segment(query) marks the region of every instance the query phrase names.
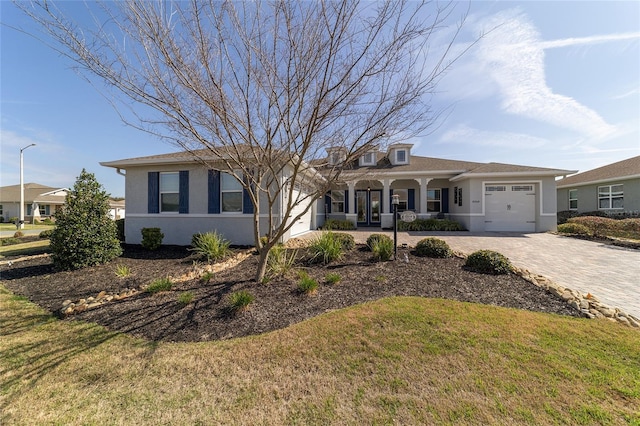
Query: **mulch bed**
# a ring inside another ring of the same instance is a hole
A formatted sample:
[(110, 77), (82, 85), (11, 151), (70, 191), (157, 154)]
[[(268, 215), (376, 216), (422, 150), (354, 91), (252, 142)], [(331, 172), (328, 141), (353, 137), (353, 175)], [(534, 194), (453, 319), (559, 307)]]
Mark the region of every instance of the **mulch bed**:
[[(304, 263), (297, 269), (303, 269), (320, 284), (317, 293), (311, 296), (297, 290), (299, 278), (294, 271), (285, 278), (273, 279), (264, 285), (253, 281), (259, 256), (252, 255), (238, 265), (214, 274), (210, 282), (204, 283), (196, 278), (176, 282), (171, 291), (151, 295), (145, 292), (70, 316), (65, 319), (95, 322), (108, 328), (153, 340), (182, 341), (200, 341), (225, 339), (262, 333), (282, 328), (329, 311), (389, 296), (415, 296), (442, 298), (572, 316), (581, 316), (557, 297), (513, 274), (496, 276), (477, 273), (466, 269), (460, 258), (438, 259), (416, 257), (408, 250), (400, 250), (398, 261), (374, 262), (364, 246), (358, 246), (340, 261), (325, 266)], [(72, 271), (56, 272), (49, 257), (40, 257), (0, 266), (0, 279), (7, 288), (54, 313), (59, 313), (63, 301), (94, 297), (101, 291), (118, 292), (126, 288), (138, 288), (158, 278), (184, 276), (199, 264), (191, 252), (184, 247), (165, 246), (156, 251), (147, 251), (138, 246), (126, 246), (123, 256), (108, 264)], [(243, 288), (255, 296), (255, 302), (244, 312), (234, 313), (229, 308), (229, 294)], [(133, 274), (126, 278), (116, 277), (116, 268), (119, 264), (128, 266)], [(183, 305), (178, 302), (178, 296), (187, 290), (195, 295), (191, 303)], [(337, 284), (327, 284), (324, 279), (328, 273), (338, 273), (342, 280)]]

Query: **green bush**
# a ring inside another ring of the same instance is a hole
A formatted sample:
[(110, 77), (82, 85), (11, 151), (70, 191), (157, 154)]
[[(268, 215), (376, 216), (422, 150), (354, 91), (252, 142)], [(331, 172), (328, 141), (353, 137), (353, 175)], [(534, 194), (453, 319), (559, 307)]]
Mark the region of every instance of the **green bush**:
[(465, 231), (464, 227), (459, 223), (455, 221), (446, 219), (416, 219), (415, 221), (411, 222), (398, 221), (398, 230), (403, 232), (414, 231)]
[(391, 238), (385, 234), (373, 233), (367, 238), (366, 243), (367, 246), (372, 252), (374, 244), (381, 240), (391, 240)]
[(21, 242), (18, 238), (12, 237), (7, 237), (9, 238), (4, 238), (0, 239), (0, 246), (6, 246), (18, 244)]
[(586, 235), (590, 235), (591, 233), (588, 227), (584, 225), (577, 223), (565, 223), (558, 225), (557, 230), (560, 233), (571, 234)]
[(116, 276), (120, 278), (125, 278), (130, 276), (131, 272), (130, 268), (126, 265), (117, 265), (116, 268)]
[(267, 273), (270, 275), (277, 275), (284, 276), (292, 269), (297, 257), (297, 250), (289, 250), (281, 244), (276, 244), (269, 252), (267, 259)]
[(121, 255), (122, 249), (118, 239), (116, 226), (109, 216), (109, 197), (101, 185), (96, 180), (94, 175), (83, 170), (72, 188), (67, 195), (62, 210), (56, 213), (56, 227), (50, 237), (50, 245), (53, 263), (57, 270), (72, 270), (108, 262)]
[(440, 239), (432, 237), (421, 239), (416, 245), (416, 254), (419, 256), (423, 256), (435, 258), (447, 258), (452, 256), (452, 252), (450, 248), (446, 242)]
[(125, 242), (125, 219), (119, 219), (115, 221), (115, 222), (117, 230), (117, 234), (118, 238), (121, 242)]
[(159, 292), (171, 290), (173, 284), (169, 277), (165, 277), (167, 278), (162, 278), (154, 280), (147, 288), (146, 291), (151, 294), (155, 294)]
[(39, 238), (42, 239), (50, 239), (53, 233), (53, 230), (44, 230), (39, 233)]
[(236, 312), (240, 312), (248, 309), (249, 305), (254, 302), (255, 298), (251, 293), (246, 290), (240, 290), (231, 294), (229, 298), (230, 302), (230, 307), (232, 311)]
[(141, 228), (142, 238), (141, 245), (148, 250), (157, 250), (162, 244), (164, 236), (160, 228), (154, 228)]
[(193, 293), (189, 291), (185, 291), (187, 292), (183, 292), (179, 295), (177, 300), (179, 304), (185, 306), (189, 304), (193, 301), (194, 297)]
[(298, 290), (303, 293), (309, 295), (316, 294), (318, 286), (318, 282), (314, 279), (309, 276), (305, 272), (301, 271), (300, 274), (300, 280), (298, 284)]
[(341, 276), (337, 273), (328, 273), (325, 277), (325, 283), (333, 285), (339, 283), (341, 280)]
[(489, 250), (481, 250), (475, 252), (468, 256), (465, 265), (466, 266), (477, 272), (497, 275), (510, 273), (513, 268), (508, 258), (497, 252)]
[(7, 222), (9, 223), (13, 223), (13, 224), (17, 223), (18, 219), (19, 221), (18, 217), (10, 217)]
[(194, 234), (192, 237), (192, 251), (196, 252), (201, 258), (206, 258), (208, 262), (221, 260), (230, 254), (230, 250), (229, 248), (230, 242), (224, 239), (222, 235), (216, 232), (209, 232), (205, 233)]
[(377, 238), (371, 241), (371, 244), (370, 248), (376, 261), (387, 261), (391, 259), (395, 251), (394, 242), (392, 239), (385, 235), (381, 235), (382, 238)]
[(49, 218), (47, 218), (43, 220), (43, 224), (48, 225), (53, 225), (55, 224), (53, 220)]
[(4, 216), (0, 216), (0, 223), (4, 223)]
[(311, 261), (314, 262), (327, 264), (333, 261), (341, 259), (343, 255), (342, 241), (337, 237), (335, 236), (338, 235), (328, 231), (326, 232), (322, 232), (320, 236), (313, 240), (309, 247), (311, 251)]
[(346, 220), (331, 219), (327, 219), (324, 223), (322, 227), (323, 230), (355, 230), (356, 228), (352, 221)]
[(336, 233), (335, 232), (334, 237), (339, 240), (342, 247), (343, 251), (350, 251), (354, 249), (356, 244), (355, 243), (355, 239), (352, 234), (344, 233)]

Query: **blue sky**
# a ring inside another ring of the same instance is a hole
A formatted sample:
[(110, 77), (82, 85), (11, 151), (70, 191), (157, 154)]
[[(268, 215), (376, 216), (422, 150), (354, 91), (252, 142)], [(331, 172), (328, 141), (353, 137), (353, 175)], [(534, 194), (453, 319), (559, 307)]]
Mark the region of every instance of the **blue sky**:
[[(546, 1), (505, 2), (501, 1), (472, 1), (469, 16), (455, 47), (456, 51), (462, 50), (481, 33), (486, 34), (450, 70), (442, 80), (433, 99), (435, 108), (448, 108), (448, 113), (431, 134), (414, 141), (413, 154), (481, 162), (499, 162), (584, 171), (640, 154), (640, 2)], [(71, 187), (83, 167), (93, 173), (113, 196), (124, 196), (124, 178), (111, 169), (100, 166), (98, 162), (176, 151), (174, 147), (140, 131), (125, 126), (110, 104), (97, 90), (73, 71), (71, 62), (33, 38), (7, 27), (18, 26), (32, 31), (33, 27), (9, 2), (1, 1), (0, 6), (0, 161), (0, 186), (17, 184), (19, 180), (19, 149), (31, 143), (38, 144), (25, 151), (25, 182), (36, 182), (57, 187)], [(454, 16), (459, 17), (467, 7), (461, 2)], [(446, 29), (436, 36), (446, 41), (450, 30)], [(439, 38), (434, 38), (432, 45), (437, 48)]]

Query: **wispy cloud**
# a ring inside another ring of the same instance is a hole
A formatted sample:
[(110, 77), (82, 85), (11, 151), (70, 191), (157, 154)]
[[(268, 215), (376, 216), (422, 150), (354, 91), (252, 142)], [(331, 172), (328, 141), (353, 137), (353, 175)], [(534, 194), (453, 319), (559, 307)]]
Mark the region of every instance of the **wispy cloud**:
[(549, 143), (546, 139), (533, 136), (527, 134), (510, 132), (494, 131), (487, 131), (473, 128), (465, 124), (459, 124), (441, 136), (439, 143), (462, 143), (471, 144), (475, 146), (484, 146), (503, 147), (523, 149), (531, 149), (538, 148)]
[(486, 31), (493, 28), (480, 42), (474, 58), (497, 85), (501, 99), (501, 108), (508, 113), (525, 117), (575, 131), (580, 134), (605, 139), (616, 131), (616, 127), (608, 123), (595, 111), (583, 105), (571, 97), (553, 92), (546, 82), (545, 75), (544, 48), (569, 46), (575, 44), (598, 43), (611, 40), (628, 39), (631, 34), (590, 37), (543, 42), (536, 28), (524, 14), (516, 10), (507, 10), (488, 18), (481, 26)]
[(550, 41), (543, 41), (538, 43), (538, 48), (547, 49), (580, 45), (591, 45), (609, 42), (614, 42), (634, 40), (640, 39), (640, 32), (630, 32), (628, 33), (612, 34), (591, 36), (587, 37), (571, 38), (562, 39)]

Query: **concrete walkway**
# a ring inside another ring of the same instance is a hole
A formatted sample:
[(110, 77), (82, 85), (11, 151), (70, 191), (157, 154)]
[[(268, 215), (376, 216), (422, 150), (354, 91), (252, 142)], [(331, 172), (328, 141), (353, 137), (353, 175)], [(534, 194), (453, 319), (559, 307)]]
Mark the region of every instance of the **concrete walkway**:
[[(629, 314), (640, 317), (640, 251), (546, 233), (534, 233), (530, 234), (489, 232), (483, 233), (455, 232), (398, 232), (398, 244), (406, 243), (413, 248), (419, 240), (428, 236), (432, 236), (445, 240), (453, 250), (469, 254), (477, 250), (486, 249), (497, 251), (509, 258), (514, 265), (544, 276), (558, 284), (585, 293), (591, 293), (603, 303), (623, 310)], [(364, 243), (369, 235), (380, 230), (368, 231), (359, 230), (351, 232), (358, 243)], [(389, 231), (381, 232), (393, 237), (393, 233)], [(307, 239), (314, 234), (306, 234)]]

